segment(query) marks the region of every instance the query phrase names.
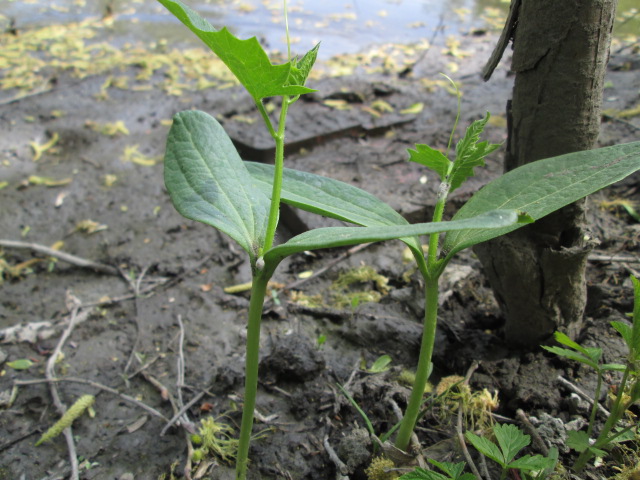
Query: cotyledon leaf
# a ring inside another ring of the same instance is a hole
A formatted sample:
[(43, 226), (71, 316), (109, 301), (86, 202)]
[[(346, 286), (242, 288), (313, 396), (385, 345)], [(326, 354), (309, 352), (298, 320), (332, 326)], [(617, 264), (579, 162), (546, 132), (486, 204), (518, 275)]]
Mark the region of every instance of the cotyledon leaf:
[(266, 97), (286, 95), (299, 95), (315, 91), (301, 85), (289, 85), (291, 64), (273, 65), (261, 45), (255, 37), (245, 40), (241, 40), (236, 37), (225, 27), (217, 31), (208, 21), (204, 19), (196, 12), (179, 0), (157, 0), (163, 5), (205, 43), (227, 66), (256, 101)]
[(210, 225), (229, 235), (255, 260), (264, 244), (270, 201), (253, 183), (253, 179), (224, 129), (214, 118), (203, 112), (194, 110), (181, 112), (175, 115), (167, 140), (164, 168), (165, 184), (175, 207), (184, 217)]
[(455, 221), (371, 227), (330, 227), (311, 230), (296, 236), (285, 243), (274, 247), (264, 254), (265, 263), (274, 268), (284, 258), (290, 255), (304, 251), (353, 245), (372, 242), (376, 242), (415, 236), (459, 230), (498, 228), (529, 220), (514, 210), (494, 210), (471, 218)]
[[(306, 172), (284, 168), (281, 195), (281, 200), (285, 203), (309, 212), (366, 227), (381, 226), (409, 225), (406, 219), (388, 205), (373, 195), (352, 185), (337, 180)], [(254, 179), (256, 184), (269, 198), (271, 194), (274, 166), (252, 162), (245, 162), (248, 170)], [(412, 236), (400, 239), (411, 248), (415, 255), (423, 256), (419, 238)]]
[[(475, 193), (464, 206), (454, 215), (453, 220), (461, 220), (470, 218), (494, 209), (514, 209), (523, 211), (537, 220), (561, 208), (622, 179), (640, 169), (640, 141), (608, 147), (572, 153), (533, 162), (517, 168), (494, 180)], [(508, 233), (522, 226), (513, 225), (500, 229), (481, 229), (448, 232), (443, 243), (443, 250), (448, 258), (463, 249)]]

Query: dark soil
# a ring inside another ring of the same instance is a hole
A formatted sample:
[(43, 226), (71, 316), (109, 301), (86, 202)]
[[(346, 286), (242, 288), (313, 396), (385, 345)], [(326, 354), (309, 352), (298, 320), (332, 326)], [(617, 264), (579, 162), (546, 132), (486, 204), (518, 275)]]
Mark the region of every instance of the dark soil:
[[(67, 477), (70, 469), (64, 436), (35, 448), (38, 436), (59, 418), (44, 377), (46, 363), (72, 318), (78, 319), (55, 367), (61, 401), (68, 406), (83, 394), (96, 394), (95, 417), (81, 416), (72, 427), (84, 479), (155, 479), (172, 471), (181, 478), (186, 463), (188, 430), (210, 414), (238, 427), (241, 409), (247, 293), (229, 294), (223, 288), (250, 281), (248, 261), (227, 237), (205, 226), (183, 219), (172, 207), (163, 184), (161, 162), (148, 166), (122, 160), (125, 147), (137, 144), (139, 153), (155, 158), (162, 155), (168, 128), (164, 121), (180, 110), (198, 107), (220, 118), (246, 159), (268, 160), (272, 149), (260, 123), (238, 122), (239, 115), (258, 117), (241, 89), (189, 91), (176, 98), (156, 89), (143, 91), (109, 88), (107, 101), (95, 101), (107, 75), (91, 76), (79, 81), (60, 72), (52, 90), (0, 105), (0, 179), (9, 185), (0, 190), (0, 238), (49, 246), (63, 240), (63, 251), (113, 267), (113, 274), (98, 272), (24, 249), (3, 249), (4, 281), (0, 287), (1, 375), (0, 380), (0, 479), (50, 479)], [(402, 243), (373, 245), (349, 255), (339, 249), (295, 257), (280, 267), (273, 280), (284, 285), (265, 308), (257, 432), (263, 432), (251, 447), (251, 478), (327, 479), (362, 478), (372, 449), (361, 418), (335, 385), (344, 384), (381, 433), (395, 424), (394, 403), (403, 409), (409, 389), (396, 381), (399, 372), (416, 364), (421, 332), (422, 290), (417, 274), (402, 280), (410, 266), (402, 263)], [(456, 109), (455, 98), (435, 82), (450, 59), (434, 49), (403, 79), (394, 71), (313, 81), (318, 91), (291, 107), (288, 166), (347, 181), (378, 195), (412, 221), (427, 219), (434, 205), (436, 181), (420, 182), (425, 171), (407, 160), (406, 149), (417, 143), (445, 147)], [(435, 355), (435, 377), (465, 374), (474, 361), (481, 363), (471, 378), (472, 388), (499, 392), (498, 414), (512, 419), (519, 408), (532, 417), (547, 414), (567, 422), (587, 412), (557, 380), (559, 374), (592, 393), (595, 379), (587, 370), (537, 351), (513, 351), (501, 340), (502, 317), (477, 261), (469, 251), (455, 259), (442, 283), (443, 301)], [(606, 362), (618, 361), (624, 353), (621, 341), (607, 323), (622, 319), (633, 308), (629, 274), (638, 270), (640, 227), (623, 209), (602, 208), (602, 201), (638, 198), (639, 179), (637, 175), (590, 197), (590, 220), (600, 245), (589, 267), (589, 306), (581, 342), (603, 348)], [(504, 67), (486, 84), (477, 75), (495, 39), (469, 36), (462, 45), (474, 55), (462, 61), (455, 77), (463, 84), (462, 127), (489, 111), (500, 119), (513, 81)], [(344, 308), (332, 305), (330, 285), (341, 273), (365, 264), (388, 278), (392, 290), (379, 302)], [(640, 76), (625, 57), (614, 57), (605, 98), (607, 108), (629, 109), (639, 103)], [(450, 421), (434, 414), (424, 417), (417, 434), (429, 457), (460, 460)], [(638, 117), (622, 122), (606, 117), (602, 125), (601, 146), (637, 140)], [(495, 155), (451, 200), (452, 211), (482, 185), (501, 173), (500, 155)], [(285, 209), (280, 238), (332, 221)], [(86, 127), (87, 120), (100, 123), (124, 120), (131, 134), (108, 137)], [(233, 478), (232, 470), (214, 458), (194, 477)], [(198, 395), (183, 419), (162, 433), (174, 411), (169, 399), (186, 404)], [(343, 255), (329, 271), (295, 288), (288, 287), (303, 271), (316, 271)], [(363, 368), (385, 353), (393, 359), (390, 371), (372, 375)], [(36, 162), (28, 142), (45, 143), (56, 133), (61, 140)], [(293, 301), (292, 292), (324, 296), (324, 304), (312, 306)], [(395, 110), (376, 117), (361, 108), (382, 99)], [(34, 185), (29, 176), (72, 180), (63, 186)], [(486, 130), (490, 141), (503, 141), (505, 128), (495, 123)], [(107, 227), (91, 234), (77, 227), (84, 219)], [(6, 362), (29, 358), (34, 364), (26, 370), (12, 369)], [(164, 420), (121, 396), (126, 394), (162, 413)], [(425, 109), (412, 115), (397, 112), (423, 101)], [(606, 260), (610, 255), (632, 255), (635, 263)], [(346, 466), (341, 474), (329, 454), (331, 448)], [(344, 100), (345, 110), (331, 109), (324, 100)], [(17, 397), (9, 402), (16, 381), (41, 381), (17, 387)], [(111, 187), (105, 183), (106, 174), (118, 177)], [(604, 468), (592, 475), (608, 476), (613, 470)], [(184, 379), (180, 378), (179, 359), (184, 358)], [(121, 395), (98, 388), (95, 383), (117, 390)], [(136, 75), (134, 66), (118, 74)], [(40, 261), (15, 269), (36, 257)]]

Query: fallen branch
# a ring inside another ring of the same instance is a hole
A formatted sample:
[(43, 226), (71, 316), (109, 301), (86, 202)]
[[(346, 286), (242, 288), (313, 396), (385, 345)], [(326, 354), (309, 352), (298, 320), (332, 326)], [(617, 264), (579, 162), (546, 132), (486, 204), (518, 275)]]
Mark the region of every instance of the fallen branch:
[[(467, 448), (463, 432), (463, 407), (461, 399), (457, 417), (456, 430), (458, 440), (466, 460), (471, 470), (478, 480), (491, 480), (491, 478), (486, 467), (486, 464), (483, 465), (483, 471), (485, 478), (481, 475), (472, 458)], [(468, 384), (472, 375), (479, 366), (478, 362), (474, 361), (467, 371), (463, 384), (468, 385)], [(485, 458), (482, 455), (481, 458)]]
[[(46, 362), (45, 377), (49, 382), (49, 387), (53, 403), (60, 415), (63, 416), (67, 412), (67, 408), (62, 401), (58, 392), (56, 384), (50, 380), (55, 377), (55, 365), (64, 345), (71, 334), (76, 324), (76, 320), (81, 301), (67, 292), (67, 303), (71, 313), (71, 318), (67, 327), (58, 342), (54, 350)], [(66, 440), (71, 470), (70, 478), (73, 480), (79, 480), (79, 466), (73, 433), (71, 424), (62, 431)]]
[(609, 254), (595, 252), (588, 255), (587, 260), (593, 262), (613, 262), (636, 263), (640, 263), (640, 258), (633, 255), (627, 254), (617, 254), (613, 255)]
[(21, 249), (25, 249), (50, 256), (73, 265), (85, 268), (89, 268), (98, 271), (112, 275), (118, 275), (119, 273), (117, 269), (109, 265), (104, 264), (85, 259), (71, 254), (56, 250), (46, 246), (38, 244), (26, 242), (0, 239), (0, 247)]
[(537, 449), (541, 452), (543, 456), (549, 456), (549, 450), (544, 441), (540, 435), (537, 430), (529, 420), (525, 413), (521, 408), (516, 411), (516, 417), (520, 422), (529, 435), (530, 434)]
[(38, 379), (30, 380), (15, 380), (13, 385), (20, 386), (24, 386), (45, 383), (55, 383), (66, 382), (83, 384), (88, 385), (101, 390), (106, 391), (121, 398), (122, 399), (139, 407), (153, 415), (160, 418), (165, 421), (169, 421), (169, 419), (161, 413), (150, 406), (128, 395), (121, 393), (114, 389), (105, 385), (92, 381), (80, 378), (70, 377), (66, 377), (64, 378)]
[[(558, 381), (571, 390), (579, 396), (584, 400), (592, 406), (594, 402), (593, 399), (586, 393), (575, 385), (561, 376), (557, 376)], [(598, 403), (598, 410), (605, 418), (609, 418), (610, 414), (602, 405), (603, 404)]]

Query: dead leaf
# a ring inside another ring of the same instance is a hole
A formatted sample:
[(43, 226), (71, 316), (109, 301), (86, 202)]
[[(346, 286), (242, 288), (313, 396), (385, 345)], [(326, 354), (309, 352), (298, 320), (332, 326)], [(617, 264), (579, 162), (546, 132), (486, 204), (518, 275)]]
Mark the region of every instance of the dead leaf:
[(38, 161), (46, 151), (50, 150), (51, 148), (55, 146), (59, 139), (59, 136), (57, 132), (53, 132), (51, 139), (47, 142), (41, 145), (34, 141), (30, 142), (29, 143), (34, 153), (33, 157), (33, 161)]
[(415, 103), (409, 107), (400, 111), (401, 114), (418, 114), (422, 112), (424, 108), (424, 103), (422, 102), (417, 102), (419, 103)]
[(63, 186), (69, 184), (74, 180), (72, 178), (68, 178), (57, 180), (49, 177), (33, 176), (28, 177), (28, 183), (35, 185), (44, 185), (48, 187), (54, 187)]

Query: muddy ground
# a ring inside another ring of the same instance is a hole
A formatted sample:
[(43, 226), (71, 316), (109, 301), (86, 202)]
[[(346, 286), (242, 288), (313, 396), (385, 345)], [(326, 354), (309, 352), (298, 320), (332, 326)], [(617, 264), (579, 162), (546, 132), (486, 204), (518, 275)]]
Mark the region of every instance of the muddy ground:
[[(134, 78), (140, 70), (136, 65), (79, 79), (67, 72), (51, 71), (47, 91), (14, 100), (7, 96), (0, 107), (0, 182), (0, 238), (49, 246), (62, 241), (62, 251), (109, 266), (101, 272), (27, 249), (5, 246), (2, 252), (3, 282), (0, 286), (1, 372), (0, 382), (0, 479), (63, 479), (71, 472), (64, 436), (35, 448), (39, 435), (59, 418), (45, 379), (45, 365), (73, 318), (73, 327), (53, 371), (61, 401), (68, 406), (83, 394), (96, 395), (95, 417), (83, 416), (72, 426), (83, 479), (154, 479), (183, 473), (188, 456), (187, 430), (208, 416), (219, 417), (237, 429), (240, 420), (247, 292), (228, 293), (223, 289), (250, 281), (249, 264), (238, 247), (209, 227), (185, 220), (173, 209), (163, 185), (161, 159), (171, 116), (182, 109), (199, 108), (220, 118), (246, 159), (267, 160), (272, 150), (248, 98), (239, 88), (186, 90), (178, 97), (160, 89), (104, 88), (111, 74)], [(361, 479), (371, 451), (367, 436), (351, 441), (364, 422), (335, 386), (343, 383), (381, 432), (395, 424), (393, 402), (403, 408), (408, 388), (396, 380), (401, 369), (412, 369), (417, 360), (422, 310), (421, 282), (403, 261), (403, 244), (394, 241), (349, 253), (342, 250), (321, 251), (312, 256), (296, 256), (279, 268), (273, 280), (278, 283), (265, 310), (256, 432), (263, 432), (251, 448), (251, 478), (341, 479), (332, 450), (346, 466), (348, 478)], [(407, 162), (406, 149), (417, 142), (444, 148), (455, 113), (455, 99), (436, 72), (447, 70), (452, 58), (460, 64), (454, 76), (464, 91), (461, 126), (492, 111), (495, 120), (486, 131), (490, 141), (504, 141), (504, 109), (513, 81), (504, 65), (487, 84), (477, 74), (496, 40), (486, 35), (464, 37), (461, 48), (470, 54), (461, 60), (438, 48), (420, 56), (409, 75), (400, 76), (401, 67), (313, 81), (318, 91), (291, 107), (288, 166), (345, 180), (376, 194), (413, 221), (427, 219), (433, 207), (435, 184), (418, 165)], [(473, 389), (499, 393), (498, 415), (513, 418), (518, 407), (532, 417), (545, 413), (567, 422), (586, 412), (556, 380), (559, 374), (590, 392), (594, 382), (588, 371), (537, 352), (512, 351), (501, 339), (501, 315), (476, 259), (469, 251), (454, 261), (443, 284), (443, 301), (435, 357), (436, 376), (464, 375), (475, 360), (481, 363), (471, 378)], [(624, 351), (607, 322), (621, 319), (633, 308), (628, 274), (637, 271), (639, 224), (622, 209), (602, 207), (604, 201), (638, 198), (639, 179), (637, 175), (591, 197), (589, 215), (600, 244), (589, 265), (589, 306), (582, 341), (605, 348), (605, 361), (615, 361)], [(638, 62), (627, 50), (613, 56), (604, 108), (630, 109), (640, 102)], [(460, 460), (449, 418), (426, 416), (417, 432), (428, 457)], [(379, 302), (339, 302), (332, 284), (340, 275), (365, 265), (389, 279), (388, 293), (369, 281), (351, 286), (351, 291), (378, 292)], [(638, 139), (638, 117), (621, 120), (605, 117), (599, 144), (604, 146)], [(499, 153), (451, 199), (452, 210), (501, 171)], [(286, 210), (279, 237), (283, 239), (306, 228), (332, 222)], [(231, 469), (212, 456), (194, 477), (232, 478)], [(391, 370), (376, 375), (365, 370), (383, 353), (392, 357)], [(122, 120), (128, 131), (109, 136), (90, 127)], [(164, 428), (175, 412), (171, 405), (190, 404), (180, 425)], [(332, 269), (294, 286), (303, 272), (316, 272), (332, 263)], [(614, 471), (609, 464), (589, 472), (590, 477), (609, 477)], [(371, 114), (374, 101), (383, 99), (391, 110)], [(30, 359), (28, 369), (14, 369), (6, 362)], [(36, 150), (57, 136), (57, 140), (36, 159)], [(400, 112), (422, 102), (423, 108)], [(608, 261), (613, 254), (626, 261)], [(132, 398), (155, 410), (146, 410)]]

